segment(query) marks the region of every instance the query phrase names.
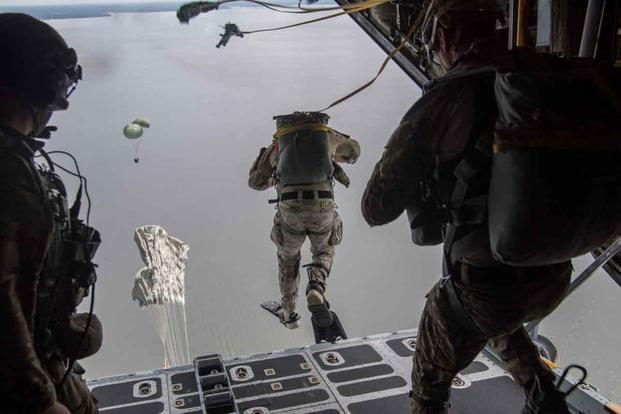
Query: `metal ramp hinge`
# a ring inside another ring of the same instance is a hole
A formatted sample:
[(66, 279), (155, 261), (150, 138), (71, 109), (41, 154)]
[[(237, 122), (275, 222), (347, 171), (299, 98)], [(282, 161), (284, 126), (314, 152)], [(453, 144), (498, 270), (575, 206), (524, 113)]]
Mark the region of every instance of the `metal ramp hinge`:
[(195, 358), (194, 363), (196, 378), (199, 390), (202, 395), (203, 410), (204, 414), (238, 414), (237, 408), (226, 371), (220, 354), (211, 354)]

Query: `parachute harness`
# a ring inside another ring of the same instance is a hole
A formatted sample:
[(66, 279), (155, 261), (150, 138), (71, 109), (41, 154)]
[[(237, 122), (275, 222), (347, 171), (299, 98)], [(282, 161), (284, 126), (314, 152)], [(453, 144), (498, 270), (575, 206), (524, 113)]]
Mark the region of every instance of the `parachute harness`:
[(286, 135), (302, 130), (307, 131), (312, 131), (333, 132), (334, 130), (330, 127), (324, 124), (309, 122), (293, 125), (288, 125), (278, 128), (273, 137), (275, 140)]

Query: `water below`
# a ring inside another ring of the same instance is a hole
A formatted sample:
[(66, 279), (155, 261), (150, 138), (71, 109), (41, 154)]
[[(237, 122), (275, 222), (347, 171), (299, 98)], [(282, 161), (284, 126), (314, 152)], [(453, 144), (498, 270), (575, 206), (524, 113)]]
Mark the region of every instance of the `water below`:
[[(190, 245), (186, 298), (191, 353), (237, 355), (303, 345), (314, 341), (307, 310), (301, 305), (302, 327), (289, 332), (259, 307), (260, 302), (278, 298), (275, 249), (269, 238), (274, 210), (267, 202), (274, 191), (256, 192), (247, 187), (247, 173), (260, 147), (269, 145), (275, 126), (271, 116), (299, 110), (318, 110), (373, 77), (385, 55), (347, 16), (287, 31), (257, 34), (232, 40), (226, 48), (215, 49), (223, 25), (231, 20), (246, 30), (284, 25), (304, 19), (253, 8), (222, 10), (197, 18), (189, 25), (179, 25), (173, 13), (115, 14), (110, 17), (51, 21), (79, 53), (85, 78), (71, 100), (71, 109), (53, 118), (60, 128), (48, 149), (68, 149), (78, 157), (93, 199), (92, 223), (102, 231), (103, 243), (96, 259), (100, 266), (95, 309), (106, 327), (102, 352), (84, 362), (90, 378), (162, 367), (163, 351), (149, 314), (130, 301), (134, 275), (142, 264), (131, 236), (137, 225), (158, 224)], [(416, 327), (426, 293), (440, 275), (440, 249), (412, 246), (405, 217), (387, 226), (372, 229), (362, 220), (359, 204), (366, 181), (386, 141), (400, 119), (420, 95), (420, 90), (392, 63), (373, 87), (331, 111), (331, 126), (360, 140), (363, 155), (357, 164), (345, 167), (353, 182), (349, 190), (337, 185), (336, 197), (344, 224), (344, 241), (337, 251), (327, 293), (351, 337)], [(545, 322), (543, 330), (559, 347), (562, 363), (578, 362), (589, 366), (592, 382), (611, 398), (621, 399), (618, 316), (621, 312), (618, 287), (601, 272)], [(122, 127), (137, 116), (149, 117), (153, 125), (140, 140), (140, 163), (134, 164), (134, 145), (122, 136)], [(577, 260), (577, 268), (586, 267), (589, 259)], [(67, 176), (70, 189), (76, 190), (75, 182)], [(303, 263), (310, 261), (307, 244)], [(56, 159), (69, 167), (69, 160)]]

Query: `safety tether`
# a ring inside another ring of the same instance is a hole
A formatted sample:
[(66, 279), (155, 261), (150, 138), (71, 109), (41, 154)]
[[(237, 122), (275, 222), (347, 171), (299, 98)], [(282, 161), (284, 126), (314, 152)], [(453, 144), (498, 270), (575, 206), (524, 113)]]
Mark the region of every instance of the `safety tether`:
[(324, 112), (347, 100), (361, 92), (373, 84), (379, 77), (382, 73), (386, 67), (388, 63), (407, 43), (408, 39), (413, 35), (415, 31), (417, 26), (413, 26), (410, 30), (406, 35), (403, 40), (386, 58), (383, 62), (374, 78), (369, 81), (345, 96), (333, 102), (326, 107), (317, 112)]
[[(265, 29), (261, 29), (249, 31), (241, 31), (243, 35), (256, 33), (276, 31), (296, 27), (321, 21), (344, 15), (351, 14), (367, 10), (392, 1), (393, 0), (370, 0), (361, 3), (361, 4), (349, 7), (344, 7), (346, 10), (326, 16), (297, 23), (279, 27)], [(303, 10), (309, 10), (308, 8)]]

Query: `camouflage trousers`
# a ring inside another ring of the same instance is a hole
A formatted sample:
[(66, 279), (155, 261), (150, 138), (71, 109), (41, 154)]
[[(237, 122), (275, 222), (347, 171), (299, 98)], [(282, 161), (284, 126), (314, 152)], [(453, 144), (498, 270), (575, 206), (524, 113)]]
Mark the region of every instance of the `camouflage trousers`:
[(446, 413), (445, 403), (449, 401), (451, 387), (454, 377), (471, 363), (488, 343), (505, 362), (510, 373), (525, 390), (528, 404), (542, 398), (542, 394), (554, 388), (554, 375), (542, 361), (538, 351), (523, 326), (525, 322), (542, 318), (551, 312), (560, 302), (569, 285), (572, 268), (570, 263), (532, 268), (518, 268), (506, 266), (476, 267), (462, 264), (460, 274), (454, 276), (454, 284), (464, 309), (479, 330), (478, 335), (465, 329), (449, 304), (446, 288), (437, 283), (427, 295), (427, 301), (420, 321), (412, 374), (412, 414), (433, 414)]
[(297, 301), (300, 278), (300, 272), (301, 248), (307, 236), (311, 243), (312, 263), (309, 267), (309, 279), (315, 281), (325, 290), (332, 264), (336, 246), (342, 241), (342, 223), (333, 201), (325, 205), (306, 208), (279, 208), (274, 219), (274, 225), (271, 232), (271, 239), (277, 247), (277, 254), (279, 273), (279, 283), (284, 309), (291, 311), (295, 310)]
[[(67, 377), (61, 389), (56, 389), (58, 401), (68, 408), (72, 414), (98, 414), (97, 401), (86, 385), (80, 374), (72, 373)], [(53, 355), (45, 364), (44, 368), (54, 384), (59, 384), (65, 372), (65, 366), (63, 360)]]
[(69, 375), (61, 387), (59, 385), (65, 373), (68, 359), (59, 355), (72, 355), (78, 359), (82, 359), (93, 355), (101, 348), (103, 336), (103, 330), (101, 322), (97, 316), (93, 313), (88, 332), (84, 337), (84, 332), (88, 319), (88, 313), (78, 313), (70, 316), (67, 325), (57, 327), (56, 332), (57, 338), (56, 342), (57, 350), (46, 361), (43, 365), (44, 369), (55, 386), (57, 395), (57, 400), (68, 408), (72, 414), (98, 414), (97, 401), (86, 385), (81, 375), (74, 372)]

